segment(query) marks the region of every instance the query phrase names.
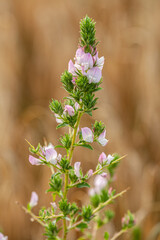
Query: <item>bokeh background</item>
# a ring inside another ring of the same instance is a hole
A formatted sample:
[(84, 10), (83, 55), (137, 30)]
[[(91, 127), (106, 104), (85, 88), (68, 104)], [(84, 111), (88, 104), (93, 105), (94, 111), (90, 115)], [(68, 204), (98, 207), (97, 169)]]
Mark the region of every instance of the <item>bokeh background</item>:
[[(89, 126), (95, 119), (103, 121), (107, 127), (107, 136), (110, 141), (105, 149), (95, 144), (95, 151), (80, 149), (76, 150), (74, 161), (82, 161), (83, 172), (95, 167), (99, 155), (103, 150), (107, 153), (117, 152), (122, 155), (127, 154), (126, 158), (121, 163), (117, 170), (115, 185), (118, 192), (129, 186), (131, 190), (123, 197), (117, 200), (115, 205), (116, 217), (112, 223), (102, 229), (109, 230), (111, 234), (120, 229), (121, 218), (128, 209), (135, 212), (141, 235), (142, 240), (155, 240), (160, 239), (160, 168), (159, 164), (160, 152), (160, 35), (160, 0), (68, 0), (64, 1), (58, 0), (0, 0), (0, 7), (0, 149), (0, 229), (12, 240), (43, 240), (41, 227), (36, 223), (32, 223), (29, 218), (15, 202), (26, 205), (30, 198), (31, 190), (36, 191), (40, 197), (39, 206), (44, 205), (49, 206), (51, 200), (49, 194), (45, 194), (48, 184), (50, 173), (48, 169), (44, 167), (31, 166), (28, 161), (28, 146), (24, 139), (28, 139), (35, 147), (39, 141), (43, 145), (44, 138), (56, 145), (59, 137), (65, 129), (55, 130), (56, 123), (48, 107), (51, 98), (62, 99), (66, 94), (62, 87), (60, 80), (61, 73), (67, 68), (69, 59), (73, 58), (78, 45), (79, 33), (79, 20), (87, 14), (96, 20), (97, 37), (100, 41), (99, 48), (99, 56), (105, 56), (105, 65), (103, 71), (103, 90), (97, 94), (100, 98), (98, 104), (99, 109), (95, 111), (93, 118), (87, 117), (82, 121), (81, 126)], [(81, 204), (86, 202), (87, 194), (86, 190), (78, 189), (69, 195), (70, 199)], [(79, 233), (72, 232), (69, 239), (74, 240), (78, 238)], [(132, 239), (131, 235), (127, 234), (119, 239)], [(103, 236), (99, 230), (96, 239), (101, 240)], [(37, 206), (34, 212), (38, 212)]]

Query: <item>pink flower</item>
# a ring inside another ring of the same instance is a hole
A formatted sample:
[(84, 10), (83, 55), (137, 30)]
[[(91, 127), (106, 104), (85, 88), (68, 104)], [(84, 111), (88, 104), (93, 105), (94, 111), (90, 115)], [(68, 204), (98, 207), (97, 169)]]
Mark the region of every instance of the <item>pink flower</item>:
[(76, 176), (78, 177), (82, 176), (80, 174), (80, 164), (82, 163), (78, 162), (75, 162), (74, 167), (74, 171)]
[(82, 48), (78, 48), (76, 52), (76, 67), (77, 65), (77, 64), (81, 66), (82, 68), (83, 66), (83, 71), (89, 70), (88, 69), (93, 67), (93, 59), (91, 54), (89, 53), (85, 53), (83, 49)]
[(102, 175), (97, 175), (95, 178), (94, 182), (96, 194), (97, 192), (98, 194), (102, 191), (101, 190), (105, 188), (107, 184), (107, 179), (101, 176)]
[(86, 127), (82, 128), (81, 129), (82, 133), (82, 137), (84, 141), (89, 142), (93, 142), (93, 137), (94, 137), (92, 132), (90, 128)]
[(61, 117), (57, 114), (54, 114), (56, 119), (56, 122), (60, 124), (61, 123), (63, 123), (62, 119), (59, 118)]
[(76, 101), (75, 106), (75, 107), (76, 112), (79, 108), (80, 106)]
[(103, 69), (104, 61), (104, 57), (98, 58), (98, 51), (94, 57), (93, 56), (94, 64), (96, 64), (96, 65), (101, 71)]
[(74, 116), (75, 113), (73, 107), (69, 105), (65, 105), (64, 111), (68, 113), (70, 116)]
[(4, 234), (0, 233), (0, 240), (8, 240), (8, 237), (3, 235)]
[(112, 191), (112, 187), (111, 186), (108, 190), (108, 194), (111, 195)]
[(54, 210), (55, 212), (57, 208), (57, 204), (54, 202), (52, 202), (50, 203)]
[(60, 154), (58, 154), (57, 161), (60, 162), (61, 161), (62, 155)]
[(69, 72), (74, 75), (75, 75), (75, 71), (76, 69), (71, 59), (68, 64), (68, 72)]
[(37, 193), (33, 191), (31, 195), (30, 203), (29, 204), (31, 208), (35, 207), (38, 203), (38, 197)]
[(76, 52), (76, 56), (75, 60), (78, 61), (79, 61), (82, 56), (83, 56), (84, 52), (83, 48), (81, 47), (79, 48), (78, 48)]
[(51, 144), (50, 144), (46, 147), (44, 147), (44, 153), (45, 151), (44, 155), (46, 159), (46, 161), (52, 163), (52, 164), (56, 164), (57, 162), (57, 153), (54, 149), (54, 146)]
[(107, 157), (107, 159), (106, 159), (108, 164), (112, 163), (110, 162), (115, 158), (113, 156), (109, 154)]
[(75, 82), (76, 78), (74, 76), (71, 82), (75, 85)]
[(108, 142), (109, 141), (105, 138), (106, 132), (106, 130), (104, 130), (100, 135), (98, 138), (98, 142), (103, 146), (105, 146)]
[(103, 151), (100, 155), (98, 160), (100, 164), (103, 164), (106, 160), (107, 158), (105, 153)]
[(39, 165), (43, 163), (40, 159), (36, 158), (31, 155), (29, 155), (29, 162), (33, 165)]
[(93, 174), (93, 170), (91, 168), (88, 172), (88, 178), (90, 178)]
[(102, 76), (102, 74), (101, 70), (97, 67), (94, 67), (90, 69), (86, 72), (88, 73), (86, 74), (89, 81), (89, 83), (98, 83), (100, 80)]
[(104, 172), (99, 175), (105, 178), (107, 177), (107, 173)]
[(90, 188), (88, 194), (89, 192), (89, 194), (91, 197), (95, 195), (96, 193), (94, 188)]

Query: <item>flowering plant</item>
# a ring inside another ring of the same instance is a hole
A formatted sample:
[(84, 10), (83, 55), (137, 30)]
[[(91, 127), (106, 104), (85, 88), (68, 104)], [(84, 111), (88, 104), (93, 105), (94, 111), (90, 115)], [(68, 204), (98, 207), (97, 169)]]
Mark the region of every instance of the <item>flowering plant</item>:
[[(48, 240), (66, 240), (70, 230), (75, 229), (81, 231), (82, 235), (78, 240), (89, 239), (96, 240), (96, 233), (97, 229), (106, 224), (114, 217), (114, 213), (110, 210), (100, 211), (110, 204), (118, 197), (124, 194), (127, 190), (117, 193), (111, 186), (113, 179), (115, 169), (122, 158), (117, 154), (107, 155), (103, 152), (99, 156), (96, 170), (90, 169), (84, 174), (81, 166), (81, 162), (72, 163), (74, 148), (81, 146), (93, 150), (92, 142), (96, 142), (103, 146), (107, 146), (106, 131), (105, 126), (101, 121), (97, 121), (90, 127), (79, 128), (81, 118), (85, 114), (92, 116), (92, 112), (97, 109), (96, 105), (98, 98), (94, 96), (97, 91), (101, 90), (100, 84), (102, 83), (102, 71), (104, 63), (104, 57), (99, 58), (97, 48), (97, 42), (95, 36), (95, 22), (87, 16), (80, 22), (80, 43), (75, 55), (74, 62), (70, 60), (68, 66), (68, 70), (62, 74), (61, 79), (64, 88), (70, 96), (66, 97), (63, 104), (57, 100), (52, 100), (50, 104), (50, 109), (54, 115), (58, 124), (56, 128), (68, 127), (69, 131), (59, 138), (60, 145), (54, 146), (50, 143), (42, 147), (39, 143), (36, 148), (29, 143), (31, 155), (29, 157), (29, 162), (33, 165), (47, 165), (51, 170), (51, 174), (48, 192), (52, 194), (53, 200), (49, 208), (42, 207), (39, 212), (39, 217), (32, 212), (33, 207), (37, 205), (38, 201), (38, 194), (32, 191), (31, 199), (28, 204), (27, 208), (23, 207), (25, 211), (29, 214), (44, 227), (45, 235)], [(67, 196), (71, 188), (89, 188), (90, 204), (80, 207), (74, 202), (69, 202)], [(134, 216), (129, 212), (123, 219), (122, 224), (122, 229), (111, 238), (113, 240), (134, 225)], [(56, 151), (60, 148), (64, 148), (67, 153), (63, 156)], [(93, 187), (90, 187), (88, 180), (93, 177), (94, 179)], [(107, 231), (103, 234), (105, 240), (109, 239), (109, 235)], [(59, 200), (58, 204), (54, 200), (58, 198)], [(93, 221), (93, 228), (89, 223)]]

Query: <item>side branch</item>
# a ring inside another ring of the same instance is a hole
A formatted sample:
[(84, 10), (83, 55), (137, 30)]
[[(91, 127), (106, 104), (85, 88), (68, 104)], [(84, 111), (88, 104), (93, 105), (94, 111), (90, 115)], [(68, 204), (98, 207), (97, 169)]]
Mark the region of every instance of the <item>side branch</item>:
[[(93, 214), (97, 213), (99, 211), (104, 207), (110, 203), (115, 199), (116, 199), (116, 198), (121, 196), (129, 190), (129, 188), (126, 189), (119, 193), (115, 195), (105, 202), (101, 204), (95, 209), (94, 208)], [(75, 227), (84, 221), (82, 218), (81, 220), (69, 227), (68, 230), (74, 229)]]

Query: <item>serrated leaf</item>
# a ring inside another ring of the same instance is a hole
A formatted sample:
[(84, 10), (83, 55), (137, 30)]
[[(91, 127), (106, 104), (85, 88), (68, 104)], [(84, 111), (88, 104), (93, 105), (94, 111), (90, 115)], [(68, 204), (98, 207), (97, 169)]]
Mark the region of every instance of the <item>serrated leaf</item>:
[(88, 183), (84, 182), (80, 183), (79, 183), (75, 186), (78, 188), (88, 187), (89, 189), (90, 185)]

